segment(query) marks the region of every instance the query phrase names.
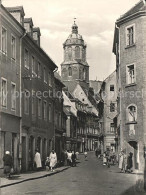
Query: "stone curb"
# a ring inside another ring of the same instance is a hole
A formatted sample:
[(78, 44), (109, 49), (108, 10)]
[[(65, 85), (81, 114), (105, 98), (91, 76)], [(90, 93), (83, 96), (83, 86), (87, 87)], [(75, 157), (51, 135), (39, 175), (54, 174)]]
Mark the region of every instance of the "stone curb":
[(69, 167), (65, 167), (67, 168), (63, 168), (62, 170), (56, 170), (55, 172), (51, 172), (47, 174), (40, 176), (36, 176), (35, 178), (35, 176), (30, 178), (24, 179), (20, 180), (22, 181), (17, 181), (13, 183), (5, 184), (0, 186), (0, 188), (2, 188), (17, 184), (32, 180), (43, 178), (45, 177), (54, 175), (63, 171), (69, 169)]

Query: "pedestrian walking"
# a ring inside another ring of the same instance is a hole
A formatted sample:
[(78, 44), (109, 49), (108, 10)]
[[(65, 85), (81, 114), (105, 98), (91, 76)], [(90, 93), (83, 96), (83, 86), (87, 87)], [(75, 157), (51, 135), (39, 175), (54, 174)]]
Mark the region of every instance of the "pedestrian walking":
[(50, 159), (51, 158), (47, 157), (45, 163), (46, 170), (49, 170), (50, 166)]
[(79, 152), (77, 150), (75, 154), (76, 154), (76, 159), (79, 160)]
[(72, 153), (72, 167), (76, 166), (76, 155), (74, 150)]
[(132, 171), (133, 164), (132, 160), (133, 154), (134, 153), (130, 152), (127, 158), (127, 170), (130, 174)]
[(102, 157), (101, 156), (101, 149), (99, 147), (98, 152), (98, 158)]
[(42, 166), (41, 157), (39, 152), (37, 148), (35, 151), (34, 164), (34, 168), (35, 166), (36, 170), (40, 170), (40, 169)]
[(87, 160), (87, 151), (85, 149), (84, 154), (85, 160)]
[(114, 166), (115, 163), (115, 154), (113, 150), (114, 149), (111, 149), (110, 154), (110, 160)]
[(50, 165), (51, 171), (54, 171), (54, 169), (57, 163), (57, 156), (55, 151), (53, 149), (51, 153), (50, 154), (50, 158), (49, 156), (50, 160)]
[(70, 167), (72, 164), (72, 153), (73, 152), (69, 151), (67, 153), (67, 163)]
[(103, 155), (103, 165), (106, 165), (107, 163), (106, 152), (104, 152)]
[(13, 161), (12, 156), (11, 156), (9, 151), (6, 151), (4, 157), (3, 156), (4, 168), (4, 174), (5, 174), (7, 178), (11, 178), (11, 170), (13, 166)]
[(107, 167), (110, 168), (110, 166), (111, 158), (109, 148), (106, 152), (107, 163)]
[(124, 154), (122, 148), (121, 151), (119, 154), (119, 170), (120, 168), (122, 173), (123, 172), (123, 168)]
[(127, 171), (127, 157), (126, 150), (124, 150), (123, 155), (123, 172), (126, 173)]
[(67, 161), (68, 155), (67, 154), (67, 150), (64, 150), (64, 166), (67, 166)]

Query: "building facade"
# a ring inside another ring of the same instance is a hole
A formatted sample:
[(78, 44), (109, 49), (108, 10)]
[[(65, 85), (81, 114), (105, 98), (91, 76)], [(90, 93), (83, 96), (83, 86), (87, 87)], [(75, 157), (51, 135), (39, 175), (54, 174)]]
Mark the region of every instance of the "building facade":
[(103, 114), (101, 118), (104, 131), (104, 150), (109, 150), (113, 149), (114, 153), (116, 151), (115, 138), (115, 128), (114, 119), (117, 115), (117, 94), (116, 77), (116, 71), (113, 72), (113, 73), (106, 78), (103, 82), (101, 86), (101, 90), (100, 91), (103, 102)]
[[(1, 4), (1, 37), (0, 41), (1, 49), (1, 90), (2, 94), (1, 101), (1, 132), (1, 145), (0, 149), (1, 151), (0, 155), (3, 156), (5, 151), (9, 150), (13, 157), (15, 171), (22, 171), (31, 170), (33, 166), (34, 155), (37, 148), (41, 155), (42, 164), (43, 166), (46, 158), (52, 149), (55, 149), (55, 107), (56, 101), (55, 97), (56, 91), (61, 89), (57, 86), (62, 86), (54, 76), (54, 72), (58, 69), (56, 65), (40, 46), (40, 37), (41, 33), (39, 28), (34, 28), (32, 18), (24, 18), (25, 14), (24, 13), (23, 7), (14, 7), (4, 8)], [(58, 105), (58, 109), (63, 113), (63, 101), (61, 100)], [(59, 125), (63, 125), (61, 121)], [(3, 168), (3, 164), (1, 161), (1, 165)], [(5, 122), (9, 120), (9, 123)]]
[(118, 127), (117, 136), (118, 140), (120, 137), (119, 143), (119, 147), (126, 149), (127, 154), (132, 151), (133, 155), (133, 163), (135, 169), (143, 170), (144, 166), (144, 150), (146, 142), (145, 136), (146, 134), (146, 99), (145, 95), (146, 87), (146, 49), (146, 40), (145, 36), (146, 32), (146, 8), (145, 1), (139, 1), (136, 5), (117, 20), (116, 23), (113, 50), (116, 56), (117, 77), (118, 89), (119, 96), (118, 97), (118, 110), (117, 127)]
[[(20, 96), (21, 88), (21, 66), (20, 68), (21, 60), (21, 51), (22, 37), (24, 33), (24, 29), (23, 28), (4, 7), (0, 3), (0, 94), (1, 92), (0, 99), (0, 168), (3, 168), (3, 163), (2, 159), (5, 152), (7, 150), (11, 152), (13, 159), (14, 169), (18, 172), (20, 168), (19, 164), (19, 154), (20, 132), (20, 123), (21, 117), (20, 104), (21, 100)], [(24, 14), (23, 10), (24, 9), (20, 8), (22, 15)], [(17, 97), (16, 95), (17, 92)]]

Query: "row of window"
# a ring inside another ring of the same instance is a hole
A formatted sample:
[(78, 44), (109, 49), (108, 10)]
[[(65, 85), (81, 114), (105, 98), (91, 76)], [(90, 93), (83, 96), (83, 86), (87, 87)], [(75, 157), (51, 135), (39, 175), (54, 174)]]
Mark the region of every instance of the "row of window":
[[(98, 130), (96, 129), (90, 129), (92, 128), (89, 129), (88, 127), (87, 132), (87, 133), (94, 134), (98, 135), (96, 134), (98, 134)], [(78, 131), (76, 131), (80, 134), (86, 134), (86, 130), (84, 129), (80, 129), (82, 128), (78, 129)]]
[[(73, 58), (72, 50), (74, 50), (70, 47), (67, 47), (65, 50), (65, 60), (72, 60)], [(75, 49), (75, 59), (80, 59), (81, 57), (81, 51), (79, 50), (81, 50), (79, 46), (76, 46)], [(82, 60), (85, 61), (86, 57), (86, 52), (84, 48), (82, 48)]]
[[(52, 121), (52, 108), (51, 104), (48, 105), (49, 109), (48, 113), (47, 110), (47, 102), (45, 99), (43, 102), (43, 106), (42, 104), (42, 100), (41, 98), (37, 98), (38, 100), (38, 117), (41, 118), (42, 118), (42, 114), (43, 112), (43, 116), (44, 120), (47, 120), (47, 112), (49, 116), (49, 121)], [(7, 108), (7, 101), (8, 95), (7, 84), (7, 80), (5, 78), (1, 78), (1, 101), (2, 107)], [(11, 108), (14, 112), (16, 109), (16, 101), (17, 97), (16, 88), (16, 84), (12, 82), (11, 83), (11, 95), (10, 93), (11, 99)], [(24, 110), (25, 114), (29, 114), (30, 105), (29, 92), (27, 91), (25, 91), (24, 100)], [(33, 95), (32, 100), (32, 115), (35, 115), (36, 113), (36, 99)], [(43, 111), (42, 109), (43, 107)]]
[[(1, 49), (2, 53), (6, 55), (7, 53), (7, 38), (8, 40), (7, 35), (7, 31), (3, 26), (1, 29), (1, 36), (2, 34), (1, 39)], [(12, 33), (11, 35), (11, 57), (14, 61), (16, 58), (16, 38)]]
[[(127, 27), (126, 28), (126, 46), (133, 46), (135, 43), (135, 25), (133, 24)], [(132, 84), (136, 82), (135, 67), (135, 65), (133, 64), (129, 65), (127, 65), (126, 70), (126, 80), (127, 78), (126, 83), (128, 84)]]
[[(41, 118), (42, 118), (47, 121), (47, 119), (50, 121), (52, 121), (52, 106), (50, 102), (48, 106), (47, 103), (47, 101), (45, 100), (42, 101), (42, 98), (38, 98), (40, 97), (36, 98), (35, 96), (32, 96), (32, 100), (31, 104), (32, 108), (31, 106), (32, 112), (32, 116), (36, 116), (36, 105), (38, 109), (38, 117)], [(29, 114), (30, 110), (29, 111), (30, 107), (30, 102), (29, 93), (26, 89), (24, 99), (24, 112), (25, 114)]]
[[(85, 80), (86, 78), (86, 70), (85, 69), (81, 70), (80, 68), (79, 73), (79, 78)], [(68, 70), (68, 76), (72, 76), (72, 67), (69, 67)]]
[[(40, 62), (38, 60), (37, 62), (34, 56), (31, 56), (31, 60), (32, 74), (36, 76), (38, 76), (38, 78), (42, 78), (42, 76), (45, 83), (48, 83), (49, 86), (52, 86), (52, 77), (51, 72), (47, 73), (46, 69), (44, 66), (42, 71), (42, 66)], [(25, 68), (29, 69), (29, 51), (26, 49), (25, 48), (24, 55), (24, 64)]]
[[(36, 65), (36, 61), (34, 57), (35, 56), (31, 56), (31, 62), (32, 70), (32, 74), (36, 75), (36, 71), (38, 74), (38, 78), (41, 78), (43, 73), (44, 81), (44, 82), (49, 84), (49, 86), (52, 86), (52, 76), (50, 72), (49, 72), (47, 76), (47, 72), (45, 67), (44, 67), (42, 72), (42, 69), (40, 61), (39, 63), (38, 61)], [(1, 35), (2, 33), (1, 40), (1, 49), (2, 53), (6, 55), (7, 53), (7, 31), (3, 26), (1, 29)], [(16, 60), (16, 38), (15, 36), (11, 34), (11, 59)], [(27, 49), (25, 49), (24, 54), (24, 64), (27, 69), (29, 69), (29, 53)]]

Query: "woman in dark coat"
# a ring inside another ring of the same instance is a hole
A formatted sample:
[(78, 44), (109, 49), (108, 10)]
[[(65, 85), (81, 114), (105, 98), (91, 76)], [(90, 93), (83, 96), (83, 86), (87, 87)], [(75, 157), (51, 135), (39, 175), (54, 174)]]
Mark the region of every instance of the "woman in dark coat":
[(6, 151), (6, 152), (3, 158), (4, 166), (4, 172), (6, 175), (6, 177), (10, 178), (11, 176), (11, 169), (13, 165), (13, 161), (12, 156), (11, 156), (9, 151)]
[(127, 171), (129, 172), (133, 171), (131, 170), (133, 166), (133, 164), (132, 159), (133, 153), (130, 152), (127, 159)]
[(73, 167), (76, 166), (76, 155), (74, 151), (72, 153), (72, 165)]

